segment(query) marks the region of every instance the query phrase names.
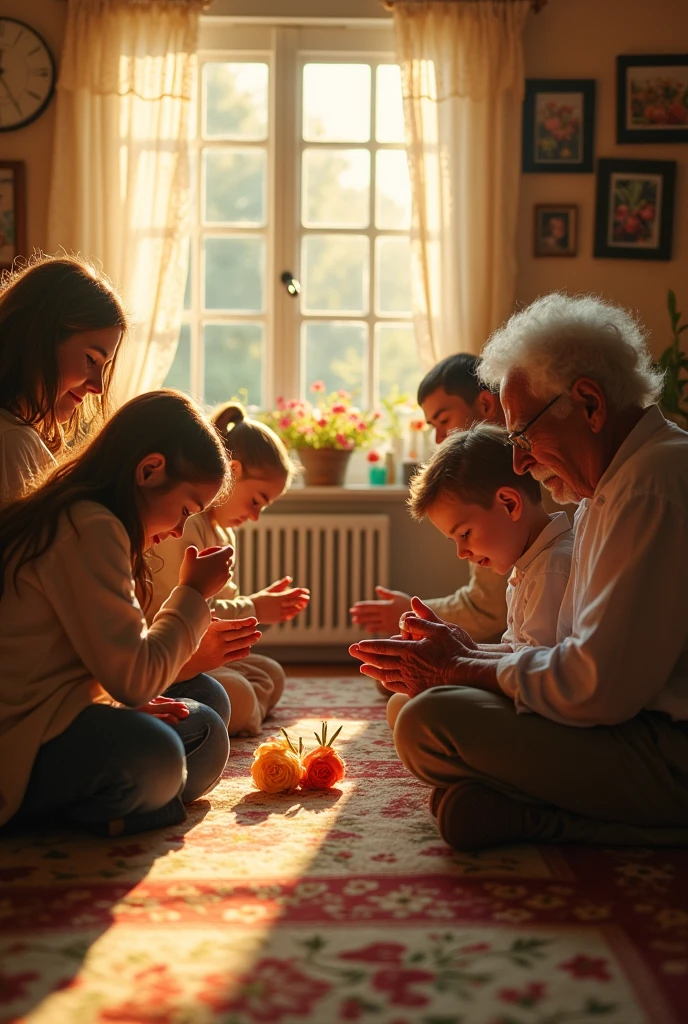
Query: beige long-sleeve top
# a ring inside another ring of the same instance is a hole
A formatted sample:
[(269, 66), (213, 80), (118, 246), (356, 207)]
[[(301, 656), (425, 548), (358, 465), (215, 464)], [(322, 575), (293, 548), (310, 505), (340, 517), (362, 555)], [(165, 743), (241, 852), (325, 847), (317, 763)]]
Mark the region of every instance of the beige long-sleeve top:
[(558, 722), (575, 726), (622, 723), (645, 709), (664, 711), (676, 720), (688, 720), (688, 601), (685, 594), (688, 575), (688, 434), (665, 420), (657, 407), (650, 407), (622, 444), (589, 500), (582, 501), (576, 514), (572, 570), (560, 613), (557, 644), (550, 648), (523, 649), (499, 660), (496, 671), (501, 689), (514, 699), (518, 710), (533, 711)]
[(467, 631), (476, 642), (490, 643), (499, 641), (507, 626), (507, 614), (506, 595), (507, 577), (498, 574), (491, 569), (469, 564), (469, 582), (451, 595), (441, 598), (430, 599), (425, 602), (436, 614), (446, 621), (460, 626)]
[[(156, 547), (152, 565), (154, 586), (152, 599), (146, 611), (149, 622), (178, 583), (179, 570), (187, 547), (194, 544), (199, 550), (216, 545), (229, 545), (236, 549), (236, 540), (232, 530), (223, 528), (213, 522), (208, 510), (187, 518), (182, 538), (169, 537)], [(255, 616), (255, 609), (250, 598), (241, 596), (237, 585), (231, 576), (228, 582), (209, 602), (212, 612), (220, 619), (234, 619)], [(233, 571), (236, 572), (236, 557)]]
[(0, 408), (0, 509), (20, 497), (36, 478), (40, 477), (47, 469), (56, 464), (54, 457), (33, 428), (5, 409)]
[(559, 614), (570, 575), (574, 535), (565, 511), (550, 514), (550, 521), (534, 542), (514, 564), (507, 589), (507, 628), (501, 643), (513, 652), (525, 647), (552, 647), (556, 643)]
[(63, 732), (84, 708), (95, 702), (139, 707), (164, 691), (196, 649), (211, 619), (207, 603), (195, 589), (177, 586), (148, 629), (134, 592), (129, 538), (121, 522), (101, 504), (84, 501), (71, 507), (72, 524), (63, 513), (54, 542), (45, 554), (19, 571), (16, 590), (9, 571), (0, 603), (0, 824), (11, 818), (20, 805), (39, 746)]

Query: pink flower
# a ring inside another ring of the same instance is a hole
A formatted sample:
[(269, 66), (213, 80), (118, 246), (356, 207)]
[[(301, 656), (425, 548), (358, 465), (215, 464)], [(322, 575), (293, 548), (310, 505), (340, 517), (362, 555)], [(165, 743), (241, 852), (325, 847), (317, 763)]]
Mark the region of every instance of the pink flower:
[(287, 403), (287, 407), (290, 409), (295, 409), (299, 407), (300, 407), (301, 403), (296, 399), (292, 399)]
[(370, 451), (367, 455), (367, 460), (371, 463), (376, 463), (381, 461), (381, 455), (376, 451)]
[(324, 381), (318, 380), (313, 382), (310, 386), (310, 391), (314, 393), (323, 392), (326, 390)]
[(579, 955), (566, 962), (559, 964), (559, 969), (570, 972), (572, 977), (582, 979), (592, 978), (602, 981), (611, 981), (612, 977), (608, 969), (606, 960), (602, 958), (591, 958), (584, 955)]
[(392, 964), (402, 966), (406, 949), (404, 945), (397, 943), (376, 942), (360, 949), (339, 954), (339, 959), (357, 962)]
[(429, 996), (411, 989), (412, 984), (429, 983), (435, 981), (435, 974), (424, 970), (411, 969), (399, 966), (394, 968), (380, 970), (371, 979), (372, 987), (388, 994), (390, 1005), (417, 1007), (428, 1005)]
[(425, 420), (420, 419), (413, 419), (410, 424), (410, 429), (413, 431), (419, 432), (424, 430), (426, 426)]
[(353, 443), (345, 435), (340, 432), (336, 436), (336, 443), (345, 448), (353, 448)]
[(279, 421), (279, 427), (283, 429), (287, 429), (291, 424), (291, 418), (288, 416), (282, 416)]
[(382, 413), (378, 410), (377, 409), (374, 413), (374, 420), (378, 420), (382, 418)]
[(342, 403), (334, 403), (331, 408), (332, 414), (338, 414), (345, 413), (347, 409), (346, 405)]
[(278, 396), (276, 400), (276, 405), (278, 410), (282, 411), (286, 408), (286, 404), (285, 400), (283, 396)]
[(348, 418), (351, 422), (357, 422), (359, 418), (359, 416), (357, 412), (350, 412)]
[(544, 998), (546, 991), (546, 985), (540, 982), (531, 982), (522, 989), (510, 988), (501, 989), (498, 993), (500, 999), (505, 1002), (518, 1004), (521, 1008), (529, 1008), (535, 1005)]
[(317, 425), (318, 426), (322, 428), (326, 427), (327, 425), (327, 420), (323, 417), (320, 418), (320, 419), (316, 421)]
[(339, 389), (337, 392), (338, 397), (348, 400), (351, 398), (351, 394), (347, 390), (343, 389)]
[(303, 1020), (310, 1017), (314, 1007), (331, 989), (331, 984), (304, 974), (287, 959), (264, 958), (244, 974), (238, 976), (229, 971), (207, 975), (204, 980), (205, 986), (196, 998), (212, 1008), (215, 1014), (232, 1014), (257, 1024), (272, 1024), (285, 1018)]
[(360, 420), (357, 425), (359, 431), (364, 431), (367, 429), (367, 425), (364, 421)]

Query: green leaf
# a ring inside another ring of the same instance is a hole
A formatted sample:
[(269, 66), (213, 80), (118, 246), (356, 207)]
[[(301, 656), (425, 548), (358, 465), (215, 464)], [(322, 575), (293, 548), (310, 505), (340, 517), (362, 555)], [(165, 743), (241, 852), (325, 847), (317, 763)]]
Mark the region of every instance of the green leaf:
[(311, 952), (318, 952), (324, 948), (327, 944), (325, 940), (319, 935), (315, 935), (305, 940), (301, 943), (305, 948)]
[(688, 323), (687, 323), (678, 328), (678, 329), (676, 333), (679, 335), (683, 333), (684, 331), (688, 330)]
[(675, 293), (673, 289), (669, 289), (667, 299), (667, 306), (670, 317), (673, 319), (676, 313), (676, 298)]

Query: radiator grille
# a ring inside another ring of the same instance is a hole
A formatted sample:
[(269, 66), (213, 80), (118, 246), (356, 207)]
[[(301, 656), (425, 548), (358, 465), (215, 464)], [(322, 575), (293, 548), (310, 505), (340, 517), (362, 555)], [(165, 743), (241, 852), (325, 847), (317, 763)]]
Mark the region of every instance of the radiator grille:
[(271, 627), (268, 644), (288, 645), (350, 643), (361, 637), (360, 627), (351, 625), (348, 610), (354, 601), (373, 598), (375, 584), (388, 585), (389, 567), (389, 517), (385, 515), (306, 515), (277, 513), (264, 516), (258, 523), (245, 525), (237, 533), (237, 562), (240, 593), (247, 595), (254, 593), (285, 575), (293, 576), (296, 585), (309, 587), (311, 594), (310, 606), (292, 621)]

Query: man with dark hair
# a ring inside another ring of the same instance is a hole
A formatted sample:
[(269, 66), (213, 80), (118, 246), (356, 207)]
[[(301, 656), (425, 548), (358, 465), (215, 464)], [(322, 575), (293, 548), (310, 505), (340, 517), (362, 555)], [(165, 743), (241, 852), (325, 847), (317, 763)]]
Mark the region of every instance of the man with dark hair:
[(498, 395), (485, 386), (478, 378), (476, 370), (479, 357), (466, 353), (457, 353), (442, 360), (425, 375), (418, 388), (417, 400), (425, 415), (427, 423), (435, 429), (435, 439), (438, 444), (444, 441), (449, 431), (454, 429), (465, 430), (473, 423), (483, 421), (500, 424), (504, 424), (504, 417)]
[[(504, 416), (498, 394), (482, 384), (476, 372), (478, 357), (467, 353), (458, 353), (445, 358), (429, 371), (419, 385), (417, 400), (423, 410), (427, 423), (435, 429), (435, 441), (442, 444), (451, 430), (465, 430), (475, 422), (504, 423)], [(471, 564), (469, 568), (469, 582), (447, 597), (431, 599), (426, 602), (442, 620), (463, 627), (476, 642), (499, 642), (506, 627), (506, 579), (490, 569)], [(357, 602), (351, 610), (352, 620), (367, 632), (391, 635), (397, 632), (400, 615), (411, 609), (411, 595), (377, 586), (378, 600)]]

